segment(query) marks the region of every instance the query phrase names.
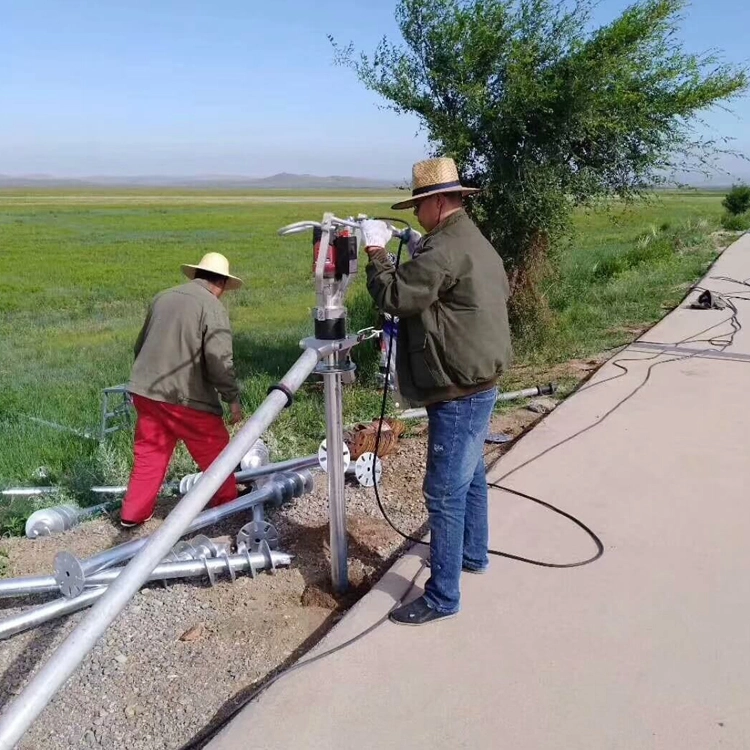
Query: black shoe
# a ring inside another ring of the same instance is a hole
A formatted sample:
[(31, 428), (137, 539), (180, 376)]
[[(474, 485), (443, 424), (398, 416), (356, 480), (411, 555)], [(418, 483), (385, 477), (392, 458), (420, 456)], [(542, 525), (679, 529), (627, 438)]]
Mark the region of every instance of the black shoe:
[(392, 622), (402, 625), (413, 626), (417, 626), (444, 619), (455, 617), (457, 613), (441, 613), (431, 608), (427, 603), (423, 596), (411, 602), (396, 609), (390, 613), (389, 618)]
[(479, 569), (471, 568), (464, 566), (462, 566), (462, 571), (468, 573), (478, 575), (482, 575), (488, 573), (488, 568), (483, 568)]

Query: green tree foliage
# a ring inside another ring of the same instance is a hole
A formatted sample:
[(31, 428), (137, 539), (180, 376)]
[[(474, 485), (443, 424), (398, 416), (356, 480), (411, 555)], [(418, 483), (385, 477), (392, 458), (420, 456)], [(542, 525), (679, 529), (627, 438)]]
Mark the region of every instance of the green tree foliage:
[(676, 33), (684, 0), (639, 0), (609, 24), (592, 30), (590, 0), (574, 4), (540, 0), (400, 0), (396, 13), (404, 44), (383, 40), (371, 56), (334, 43), (337, 63), (349, 65), (367, 87), (381, 95), (395, 112), (417, 114), (436, 154), (450, 155), (458, 161), (465, 182), (484, 188), (470, 203), (470, 211), (506, 261), (511, 274), (516, 312), (529, 324), (546, 310), (540, 283), (548, 269), (549, 249), (568, 232), (573, 206), (606, 196), (632, 198), (676, 167), (682, 171), (706, 164), (711, 154), (726, 153), (724, 142), (697, 138), (693, 126), (697, 113), (738, 96), (748, 87), (745, 69), (720, 63), (715, 53), (699, 56), (685, 53)]
[(734, 215), (742, 215), (750, 209), (750, 186), (744, 185), (735, 185), (725, 197), (722, 204), (729, 214)]

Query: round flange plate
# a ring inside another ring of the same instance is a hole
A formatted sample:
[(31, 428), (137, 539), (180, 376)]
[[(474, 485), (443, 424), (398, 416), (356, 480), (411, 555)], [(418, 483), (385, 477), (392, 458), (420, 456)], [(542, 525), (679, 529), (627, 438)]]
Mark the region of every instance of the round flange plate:
[(191, 540), (190, 544), (192, 547), (197, 558), (212, 558), (217, 556), (218, 551), (215, 543), (211, 539), (204, 535), (199, 535)]
[(279, 545), (279, 534), (276, 528), (270, 523), (263, 521), (253, 521), (242, 527), (237, 536), (237, 544), (238, 550), (243, 549), (250, 551), (256, 551), (262, 542), (266, 542), (270, 549), (278, 549)]
[(66, 552), (59, 552), (55, 558), (55, 579), (60, 587), (61, 594), (67, 598), (74, 598), (80, 595), (84, 591), (85, 585), (85, 574), (79, 561), (73, 554)]
[(196, 557), (194, 548), (188, 541), (179, 541), (172, 549), (170, 553), (175, 561), (185, 561), (194, 560)]
[[(374, 452), (364, 452), (357, 460), (355, 464), (355, 475), (360, 485), (364, 487), (373, 487), (376, 481), (380, 483), (382, 472), (382, 464), (380, 459), (375, 457)], [(374, 462), (374, 470), (373, 467), (373, 460)]]
[[(318, 459), (321, 469), (325, 472), (327, 472), (327, 444), (326, 440), (323, 440), (320, 445), (318, 453)], [(344, 469), (345, 473), (349, 469), (351, 462), (351, 455), (348, 447), (344, 442), (342, 444), (344, 463)]]

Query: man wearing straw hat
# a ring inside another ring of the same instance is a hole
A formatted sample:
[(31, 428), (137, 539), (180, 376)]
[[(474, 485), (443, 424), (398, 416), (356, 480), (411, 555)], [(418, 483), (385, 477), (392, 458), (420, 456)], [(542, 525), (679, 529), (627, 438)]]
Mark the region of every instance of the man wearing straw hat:
[[(225, 291), (240, 288), (242, 281), (229, 273), (228, 259), (218, 253), (207, 253), (198, 265), (182, 265), (182, 272), (192, 281), (158, 294), (151, 303), (145, 322), (135, 344), (135, 360), (127, 390), (132, 396), (137, 415), (134, 450), (134, 465), (121, 513), (121, 524), (127, 529), (151, 519), (176, 444), (181, 439), (202, 471), (206, 470), (227, 444), (229, 436), (222, 418), (223, 412), (219, 396), (230, 405), (232, 423), (236, 424), (243, 419), (233, 364), (232, 335), (227, 312), (219, 300)], [(211, 501), (214, 506), (237, 498), (235, 479), (230, 476)]]
[(488, 566), (487, 488), (483, 452), (484, 442), (497, 395), (496, 380), (511, 362), (512, 352), (506, 305), (510, 288), (501, 258), (463, 209), (463, 197), (478, 191), (462, 185), (453, 159), (437, 158), (414, 164), (412, 198), (394, 205), (393, 209), (414, 208), (414, 214), (426, 232), (417, 249), (410, 243), (411, 260), (395, 269), (385, 249), (391, 233), (384, 221), (363, 221), (363, 238), (370, 261), (367, 267), (368, 289), (380, 310), (400, 318), (397, 354), (397, 371), (401, 393), (413, 404), (428, 407), (428, 458), (423, 490), (429, 515), (431, 574), (422, 597), (393, 611), (389, 617), (398, 624), (421, 625), (455, 615), (460, 607), (460, 572), (484, 573)]

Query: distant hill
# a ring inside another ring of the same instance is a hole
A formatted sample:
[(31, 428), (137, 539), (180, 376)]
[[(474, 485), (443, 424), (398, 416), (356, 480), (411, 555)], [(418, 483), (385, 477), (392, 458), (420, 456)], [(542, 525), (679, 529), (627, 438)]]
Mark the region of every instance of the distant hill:
[(260, 178), (220, 175), (202, 175), (191, 177), (162, 175), (125, 177), (109, 176), (94, 176), (79, 178), (62, 178), (49, 175), (32, 175), (16, 176), (0, 175), (0, 188), (82, 188), (121, 187), (127, 188), (150, 187), (203, 189), (207, 188), (222, 189), (346, 190), (359, 189), (369, 189), (373, 190), (396, 189), (403, 184), (396, 180), (385, 180), (344, 176), (321, 176), (302, 174), (281, 173), (268, 177)]

